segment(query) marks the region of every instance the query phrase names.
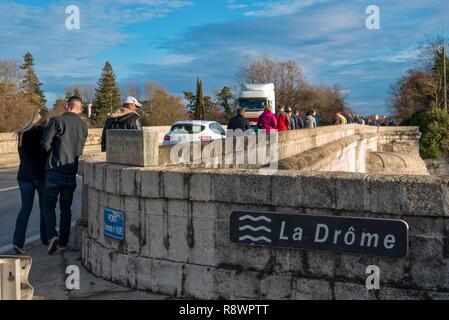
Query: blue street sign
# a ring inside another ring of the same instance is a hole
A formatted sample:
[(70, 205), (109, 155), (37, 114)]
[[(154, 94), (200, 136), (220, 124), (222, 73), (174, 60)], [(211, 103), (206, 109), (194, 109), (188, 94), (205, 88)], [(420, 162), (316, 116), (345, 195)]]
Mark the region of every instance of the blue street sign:
[(104, 235), (121, 241), (125, 240), (125, 212), (112, 209), (108, 208), (104, 208)]

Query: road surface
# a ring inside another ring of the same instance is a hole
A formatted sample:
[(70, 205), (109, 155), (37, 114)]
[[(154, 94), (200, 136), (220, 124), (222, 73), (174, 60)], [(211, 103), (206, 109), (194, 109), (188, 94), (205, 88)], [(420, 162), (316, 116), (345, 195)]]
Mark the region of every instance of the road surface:
[[(10, 248), (12, 243), (12, 239), (15, 227), (15, 221), (21, 206), (20, 194), (17, 183), (16, 177), (17, 173), (17, 169), (11, 169), (7, 170), (0, 170), (0, 254)], [(26, 238), (27, 238), (28, 242), (39, 240), (39, 214), (38, 197), (36, 192), (34, 206), (29, 221)], [(72, 221), (79, 219), (81, 210), (81, 198), (82, 178), (78, 177), (78, 187), (75, 192), (73, 205), (72, 206)], [(57, 216), (59, 216), (59, 208), (57, 208)]]

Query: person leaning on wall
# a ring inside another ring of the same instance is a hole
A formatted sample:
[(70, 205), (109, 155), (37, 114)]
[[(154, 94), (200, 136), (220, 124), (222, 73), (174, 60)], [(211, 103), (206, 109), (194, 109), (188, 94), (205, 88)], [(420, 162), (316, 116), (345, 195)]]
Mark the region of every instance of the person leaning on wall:
[(103, 129), (101, 141), (101, 148), (102, 152), (106, 152), (107, 145), (106, 136), (107, 130), (115, 129), (126, 130), (142, 130), (141, 117), (139, 110), (143, 109), (143, 105), (135, 98), (130, 96), (125, 99), (122, 107), (121, 107), (113, 113), (108, 115), (105, 125)]

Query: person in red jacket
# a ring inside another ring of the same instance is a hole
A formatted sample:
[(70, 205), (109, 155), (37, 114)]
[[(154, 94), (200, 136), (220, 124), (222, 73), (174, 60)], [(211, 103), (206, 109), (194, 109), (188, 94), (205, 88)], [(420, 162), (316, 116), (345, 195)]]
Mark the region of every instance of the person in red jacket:
[(277, 122), (277, 128), (279, 132), (286, 131), (289, 129), (290, 123), (289, 116), (284, 112), (285, 108), (282, 106), (280, 106), (279, 111), (276, 116)]

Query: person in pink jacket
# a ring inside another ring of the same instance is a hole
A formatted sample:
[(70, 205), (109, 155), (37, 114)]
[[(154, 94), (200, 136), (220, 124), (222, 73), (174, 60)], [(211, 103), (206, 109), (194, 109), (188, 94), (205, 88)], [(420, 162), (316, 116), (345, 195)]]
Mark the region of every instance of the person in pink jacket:
[(259, 116), (257, 124), (257, 128), (262, 130), (266, 130), (266, 133), (270, 133), (272, 131), (276, 130), (277, 126), (277, 121), (276, 117), (272, 111), (272, 107), (271, 106), (267, 106), (264, 110), (264, 112)]

